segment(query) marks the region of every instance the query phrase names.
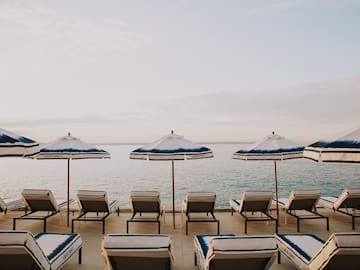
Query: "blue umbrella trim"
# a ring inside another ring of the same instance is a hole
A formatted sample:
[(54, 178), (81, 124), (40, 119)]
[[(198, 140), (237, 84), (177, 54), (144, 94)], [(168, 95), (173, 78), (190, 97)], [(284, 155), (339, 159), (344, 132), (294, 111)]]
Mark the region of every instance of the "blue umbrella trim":
[(39, 151), (41, 152), (49, 153), (56, 152), (62, 153), (67, 152), (82, 152), (84, 153), (95, 152), (108, 153), (105, 150), (93, 148), (89, 149), (76, 149), (72, 148), (56, 149), (50, 149), (44, 148)]
[(168, 154), (173, 153), (184, 153), (182, 152), (193, 153), (210, 151), (210, 149), (205, 147), (200, 147), (202, 148), (197, 148), (187, 149), (183, 148), (173, 149), (168, 149), (164, 150), (160, 149), (147, 149), (139, 148), (133, 151), (135, 153), (155, 153), (157, 154), (164, 153)]
[(1, 134), (0, 137), (0, 143), (14, 143), (19, 142), (19, 141), (15, 139), (4, 134)]
[(36, 142), (28, 138), (21, 136), (22, 137), (18, 137), (18, 139), (20, 142), (27, 143), (34, 143)]
[(285, 149), (279, 148), (281, 149), (267, 150), (240, 150), (235, 153), (238, 154), (275, 154), (286, 153), (302, 151), (304, 150), (304, 147), (299, 147), (295, 148), (289, 148)]
[(310, 147), (329, 148), (360, 148), (360, 142), (358, 141), (351, 141), (347, 140), (343, 141), (338, 140), (340, 141), (327, 142), (323, 141), (319, 141), (309, 145)]

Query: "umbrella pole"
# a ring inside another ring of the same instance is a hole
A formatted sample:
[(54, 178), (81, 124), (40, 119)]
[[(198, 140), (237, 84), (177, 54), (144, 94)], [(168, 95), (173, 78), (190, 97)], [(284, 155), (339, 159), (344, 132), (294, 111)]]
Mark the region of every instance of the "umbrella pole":
[[(275, 183), (276, 199), (276, 210), (277, 218), (279, 221), (279, 202), (278, 191), (277, 174), (277, 169), (276, 160), (274, 160), (274, 177)], [(278, 225), (278, 222), (277, 223)]]
[(173, 227), (175, 230), (175, 191), (174, 174), (174, 160), (172, 160), (172, 204), (173, 220)]
[(69, 220), (70, 208), (69, 204), (70, 198), (69, 199), (70, 194), (69, 196), (70, 190), (70, 159), (66, 160), (68, 161), (68, 172), (67, 177), (68, 175), (67, 180), (67, 225), (69, 228)]

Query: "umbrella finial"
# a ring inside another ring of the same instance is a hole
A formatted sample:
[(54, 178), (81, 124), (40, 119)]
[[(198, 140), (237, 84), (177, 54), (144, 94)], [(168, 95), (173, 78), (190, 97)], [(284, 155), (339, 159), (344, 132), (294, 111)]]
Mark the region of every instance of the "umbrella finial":
[(69, 131), (67, 135), (70, 136), (71, 136), (71, 133)]
[(275, 133), (276, 132), (272, 131), (272, 135), (275, 135)]
[(171, 134), (174, 134), (174, 132), (175, 131), (171, 130)]

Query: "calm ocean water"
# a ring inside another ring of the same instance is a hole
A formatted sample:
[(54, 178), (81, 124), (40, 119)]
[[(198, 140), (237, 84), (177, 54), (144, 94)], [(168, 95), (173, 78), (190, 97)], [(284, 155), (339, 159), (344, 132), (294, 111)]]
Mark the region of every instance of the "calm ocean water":
[[(217, 193), (217, 207), (226, 207), (230, 198), (239, 197), (244, 190), (274, 190), (274, 170), (273, 161), (247, 161), (235, 160), (231, 158), (234, 152), (245, 147), (245, 144), (206, 144), (214, 153), (215, 158), (200, 160), (175, 161), (175, 181), (176, 203), (180, 204), (187, 191), (213, 191)], [(136, 145), (101, 145), (99, 147), (111, 152), (111, 159), (105, 160), (71, 160), (71, 194), (74, 198), (78, 189), (107, 190), (110, 198), (118, 199), (121, 203), (121, 207), (129, 207), (128, 198), (131, 190), (160, 190), (162, 203), (171, 205), (171, 161), (155, 161), (129, 160), (129, 152), (140, 146)], [(317, 188), (321, 189), (323, 195), (337, 195), (346, 187), (360, 187), (360, 164), (320, 164), (307, 160), (299, 159), (278, 162), (278, 178), (280, 197), (288, 197), (291, 190)], [(18, 158), (1, 158), (0, 163), (0, 197), (20, 197), (22, 188), (47, 188), (52, 190), (56, 197), (66, 198), (67, 160), (34, 160)]]

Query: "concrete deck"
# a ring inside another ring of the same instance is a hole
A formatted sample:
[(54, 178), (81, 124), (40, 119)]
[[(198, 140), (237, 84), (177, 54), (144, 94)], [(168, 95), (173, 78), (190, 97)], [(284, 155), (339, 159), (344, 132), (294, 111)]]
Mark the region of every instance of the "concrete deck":
[[(189, 235), (185, 235), (185, 217), (178, 213), (176, 215), (176, 229), (173, 229), (172, 218), (172, 214), (167, 213), (161, 219), (161, 233), (170, 235), (172, 243), (172, 251), (174, 259), (173, 265), (173, 269), (178, 270), (193, 270), (198, 269), (194, 264), (193, 241), (193, 236), (197, 234), (216, 234), (216, 223), (191, 223), (189, 226)], [(80, 233), (83, 241), (83, 261), (82, 265), (78, 265), (77, 256), (73, 256), (70, 262), (65, 265), (62, 269), (67, 270), (83, 269), (90, 270), (95, 270), (104, 269), (104, 260), (101, 254), (102, 227), (100, 222), (76, 222), (75, 228), (75, 232)], [(321, 219), (301, 221), (300, 231), (304, 233), (313, 233), (325, 240), (334, 232), (351, 232), (351, 217), (325, 209), (320, 209), (319, 212), (330, 217), (330, 231), (326, 231), (326, 221)], [(220, 233), (244, 234), (244, 222), (240, 215), (235, 213), (232, 217), (231, 212), (222, 212), (216, 212), (216, 216), (220, 221)], [(130, 212), (121, 212), (119, 217), (115, 214), (110, 215), (106, 222), (106, 233), (126, 233), (126, 221), (130, 216)], [(71, 227), (66, 227), (66, 217), (63, 212), (48, 219), (47, 226), (47, 232), (71, 232)], [(248, 224), (248, 234), (275, 234), (274, 222), (252, 222)], [(157, 225), (154, 223), (130, 223), (130, 233), (157, 233)], [(286, 225), (283, 211), (280, 215), (280, 222), (279, 233), (296, 233), (296, 219), (288, 215)], [(19, 220), (17, 223), (17, 230), (25, 230), (30, 231), (35, 234), (42, 231), (42, 221), (25, 221)], [(11, 211), (6, 215), (0, 213), (0, 229), (12, 229), (12, 218), (20, 216), (24, 212)], [(270, 270), (297, 269), (283, 256), (281, 265), (275, 261)], [(358, 220), (355, 232), (360, 232), (360, 225)]]

